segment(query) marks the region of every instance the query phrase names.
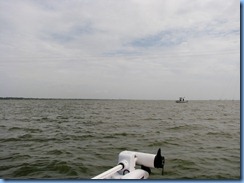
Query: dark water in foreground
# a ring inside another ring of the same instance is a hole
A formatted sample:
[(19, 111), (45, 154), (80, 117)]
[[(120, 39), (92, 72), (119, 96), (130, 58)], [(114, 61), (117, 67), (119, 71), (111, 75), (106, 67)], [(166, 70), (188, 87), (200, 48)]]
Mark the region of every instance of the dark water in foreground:
[(186, 104), (177, 104), (173, 101), (105, 100), (0, 100), (0, 177), (4, 179), (12, 178), (21, 179), (25, 178), (80, 179), (89, 179), (116, 165), (118, 160), (118, 154), (124, 150), (138, 151), (155, 154), (160, 147), (166, 159), (164, 176), (160, 174), (161, 170), (153, 169), (150, 179), (240, 179), (240, 101), (191, 101)]

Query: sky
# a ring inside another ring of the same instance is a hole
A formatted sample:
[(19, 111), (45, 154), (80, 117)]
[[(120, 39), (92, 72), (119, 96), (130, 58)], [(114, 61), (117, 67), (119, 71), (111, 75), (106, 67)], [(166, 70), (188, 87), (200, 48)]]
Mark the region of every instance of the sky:
[(158, 100), (175, 100), (182, 96), (189, 100), (229, 99), (240, 100), (240, 0), (230, 0), (223, 2), (223, 0), (78, 0), (0, 0), (0, 97), (70, 98), (93, 99), (135, 99)]

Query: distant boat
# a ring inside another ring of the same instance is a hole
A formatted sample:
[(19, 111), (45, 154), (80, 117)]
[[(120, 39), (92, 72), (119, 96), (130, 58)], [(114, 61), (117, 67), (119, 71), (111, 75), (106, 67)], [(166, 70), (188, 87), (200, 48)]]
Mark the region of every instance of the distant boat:
[(179, 97), (179, 100), (176, 100), (176, 103), (187, 103), (189, 101), (185, 100), (185, 97)]

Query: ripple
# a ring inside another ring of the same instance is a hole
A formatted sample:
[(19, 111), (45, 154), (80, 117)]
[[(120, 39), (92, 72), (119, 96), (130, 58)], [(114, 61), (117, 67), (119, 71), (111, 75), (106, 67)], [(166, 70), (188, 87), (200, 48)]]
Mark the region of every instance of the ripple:
[(59, 150), (50, 150), (52, 151), (48, 151), (47, 154), (52, 155), (59, 155), (63, 154), (63, 152)]
[(165, 174), (161, 175), (160, 170), (152, 169), (151, 179), (204, 179), (215, 179), (219, 178), (228, 179), (235, 179), (240, 178), (240, 105), (227, 102), (222, 106), (223, 110), (218, 110), (224, 102), (216, 101), (193, 101), (184, 106), (176, 105), (174, 101), (161, 101), (85, 100), (24, 100), (22, 101), (12, 101), (10, 106), (8, 101), (4, 101), (4, 106), (8, 105), (6, 113), (5, 107), (0, 112), (6, 116), (1, 122), (0, 129), (0, 140), (1, 144), (0, 159), (0, 174), (2, 178), (23, 179), (30, 178), (47, 179), (90, 178), (116, 165), (118, 160), (118, 156), (121, 151), (128, 150), (143, 152), (155, 153), (159, 147), (166, 159)]

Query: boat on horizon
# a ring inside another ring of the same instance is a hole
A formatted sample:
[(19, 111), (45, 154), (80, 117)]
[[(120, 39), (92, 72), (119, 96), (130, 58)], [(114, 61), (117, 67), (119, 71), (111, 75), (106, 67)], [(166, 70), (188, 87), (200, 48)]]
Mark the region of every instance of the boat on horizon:
[(188, 100), (185, 100), (185, 97), (179, 97), (179, 100), (176, 100), (176, 103), (188, 103)]

